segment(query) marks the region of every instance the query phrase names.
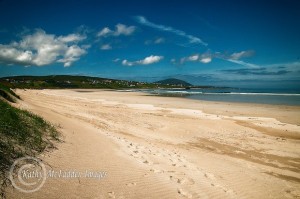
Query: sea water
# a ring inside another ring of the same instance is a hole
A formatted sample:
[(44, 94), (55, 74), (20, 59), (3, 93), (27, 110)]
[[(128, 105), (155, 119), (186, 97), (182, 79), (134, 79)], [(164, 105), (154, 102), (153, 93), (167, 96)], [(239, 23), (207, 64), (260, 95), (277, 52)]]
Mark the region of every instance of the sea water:
[(290, 90), (263, 89), (247, 89), (225, 88), (205, 88), (203, 89), (155, 89), (143, 90), (143, 92), (164, 96), (173, 97), (181, 97), (199, 100), (216, 101), (230, 102), (251, 103), (265, 104), (288, 105), (293, 105), (297, 106), (300, 105), (300, 91)]

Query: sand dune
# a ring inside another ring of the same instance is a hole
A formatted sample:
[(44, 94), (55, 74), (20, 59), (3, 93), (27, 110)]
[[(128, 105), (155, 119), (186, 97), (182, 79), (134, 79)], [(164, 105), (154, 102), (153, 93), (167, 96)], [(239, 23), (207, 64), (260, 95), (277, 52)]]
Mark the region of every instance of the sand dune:
[(17, 90), (23, 101), (19, 102), (18, 106), (40, 115), (60, 128), (64, 141), (56, 145), (58, 149), (44, 154), (40, 157), (49, 167), (54, 169), (99, 170), (104, 171), (108, 174), (101, 180), (77, 178), (73, 179), (48, 179), (42, 188), (37, 192), (25, 194), (12, 189), (8, 189), (8, 198), (20, 197), (25, 198), (300, 198), (300, 107), (261, 105), (239, 104), (195, 101), (186, 99), (149, 96), (140, 93), (92, 90), (88, 92), (77, 92), (80, 90)]

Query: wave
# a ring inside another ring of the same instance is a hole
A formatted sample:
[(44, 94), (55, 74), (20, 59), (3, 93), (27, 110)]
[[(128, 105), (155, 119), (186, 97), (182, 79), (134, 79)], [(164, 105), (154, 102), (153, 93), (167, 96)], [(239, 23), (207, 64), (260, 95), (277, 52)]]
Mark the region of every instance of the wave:
[(185, 94), (203, 94), (203, 92), (189, 91), (166, 91), (166, 93), (172, 93)]
[(212, 94), (227, 95), (258, 95), (273, 96), (300, 96), (300, 94), (296, 94), (282, 93), (240, 93), (234, 92), (230, 92), (228, 93), (203, 93), (206, 94)]
[(300, 96), (300, 94), (292, 93), (254, 93), (248, 92), (250, 93), (242, 92), (209, 92), (191, 91), (171, 91), (167, 90), (169, 91), (151, 91), (158, 94), (178, 94), (195, 95), (199, 94), (206, 95), (253, 95), (270, 96)]

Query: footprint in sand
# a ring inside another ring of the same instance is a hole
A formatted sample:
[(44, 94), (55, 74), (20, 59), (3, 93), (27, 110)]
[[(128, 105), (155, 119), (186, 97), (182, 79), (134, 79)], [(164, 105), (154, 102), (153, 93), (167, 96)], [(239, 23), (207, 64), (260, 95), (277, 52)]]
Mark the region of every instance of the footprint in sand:
[(191, 185), (195, 184), (195, 181), (193, 179), (189, 178), (182, 178), (184, 179), (180, 179), (179, 178), (178, 183), (185, 185)]
[(208, 173), (204, 173), (204, 177), (206, 177), (206, 178), (214, 180), (215, 178), (216, 177), (212, 174)]
[(170, 176), (170, 180), (179, 184), (182, 184), (180, 182), (182, 181), (178, 178), (173, 176)]
[(140, 157), (135, 154), (131, 154), (129, 155), (135, 158), (139, 158)]
[(180, 178), (182, 179), (178, 178), (174, 177), (175, 176), (170, 176), (170, 179), (175, 182), (179, 184), (187, 185), (191, 185), (195, 184), (195, 181), (193, 179), (189, 178)]
[(156, 173), (164, 173), (164, 171), (163, 170), (151, 169), (150, 170), (151, 172)]
[(153, 163), (151, 161), (145, 160), (144, 159), (143, 163), (149, 165), (153, 165)]
[(178, 189), (178, 193), (183, 196), (187, 198), (192, 198), (192, 194), (188, 193), (189, 192), (182, 190), (184, 189)]
[(132, 183), (127, 183), (126, 186), (131, 187), (136, 185), (136, 183), (134, 182)]

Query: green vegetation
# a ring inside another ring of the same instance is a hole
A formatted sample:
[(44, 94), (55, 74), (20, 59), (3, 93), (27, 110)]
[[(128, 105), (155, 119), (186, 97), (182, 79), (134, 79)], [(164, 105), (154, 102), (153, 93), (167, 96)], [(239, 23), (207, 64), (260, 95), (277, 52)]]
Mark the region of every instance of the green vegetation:
[[(27, 111), (18, 109), (12, 106), (4, 100), (8, 98), (4, 97), (5, 99), (0, 99), (0, 168), (0, 196), (4, 197), (4, 189), (9, 182), (7, 177), (7, 173), (14, 160), (21, 157), (28, 155), (29, 156), (35, 156), (42, 152), (46, 149), (54, 148), (54, 141), (59, 141), (59, 134), (57, 130), (50, 124), (44, 120), (40, 117)], [(14, 91), (9, 91), (2, 84), (1, 91), (9, 96), (18, 96), (12, 92)]]
[(51, 75), (49, 76), (22, 76), (6, 77), (0, 78), (0, 84), (6, 85), (6, 86), (11, 88), (32, 89), (61, 89), (70, 88), (93, 89), (155, 89), (162, 88), (166, 89), (171, 88), (183, 88), (181, 89), (190, 88), (216, 88), (212, 86), (194, 86), (184, 81), (177, 79), (173, 78), (159, 81), (152, 83), (132, 81), (120, 80), (103, 78), (95, 77), (82, 76), (62, 75)]
[(59, 75), (53, 75), (51, 76), (24, 76), (8, 77), (0, 78), (0, 83), (5, 84), (11, 88), (36, 89), (46, 89), (77, 88), (85, 88), (90, 89), (94, 88), (105, 89), (117, 89), (140, 88), (138, 89), (147, 88), (157, 88), (160, 86), (157, 84), (142, 82), (130, 81), (109, 79), (96, 77), (79, 76)]
[(8, 77), (0, 78), (0, 83), (4, 84), (12, 88), (35, 89), (50, 89), (73, 88), (85, 88), (90, 89), (94, 88), (105, 89), (145, 89), (168, 88), (184, 88), (188, 87), (193, 88), (202, 88), (202, 86), (194, 86), (184, 81), (177, 79), (168, 79), (152, 83), (131, 81), (110, 79), (105, 78), (82, 76), (58, 75), (52, 75), (50, 76), (22, 76)]
[(5, 85), (0, 83), (0, 97), (1, 97), (7, 100), (8, 101), (13, 102), (17, 101), (14, 99), (16, 98), (20, 99), (20, 97), (13, 92), (9, 87)]

